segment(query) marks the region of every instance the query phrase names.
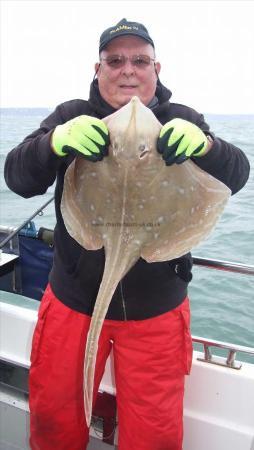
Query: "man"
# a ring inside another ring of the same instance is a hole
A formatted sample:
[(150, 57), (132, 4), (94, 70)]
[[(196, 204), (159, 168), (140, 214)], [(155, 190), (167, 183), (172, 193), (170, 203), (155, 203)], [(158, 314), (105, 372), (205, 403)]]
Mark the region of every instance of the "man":
[[(158, 78), (161, 67), (155, 58), (154, 43), (144, 25), (124, 20), (104, 31), (100, 37), (99, 61), (95, 66), (97, 78), (92, 81), (89, 100), (73, 100), (59, 105), (53, 113), (41, 123), (41, 127), (29, 136), (8, 155), (5, 167), (6, 182), (13, 191), (25, 197), (41, 194), (57, 179), (55, 192), (56, 218), (54, 261), (47, 288), (40, 306), (38, 321), (33, 340), (30, 375), (31, 449), (81, 450), (87, 447), (88, 430), (85, 422), (83, 400), (83, 366), (86, 337), (104, 266), (104, 250), (88, 251), (80, 247), (66, 232), (60, 209), (65, 170), (77, 155), (98, 164), (107, 155), (110, 136), (102, 118), (122, 107), (135, 95), (151, 110), (163, 125), (158, 142), (158, 149), (167, 165), (179, 164), (190, 158), (200, 167), (227, 185), (234, 193), (243, 187), (248, 178), (249, 164), (242, 151), (212, 134), (202, 115), (184, 105), (170, 103), (171, 92), (162, 85)], [(97, 358), (95, 380), (95, 393), (98, 388), (107, 357), (113, 347), (119, 426), (119, 450), (180, 450), (182, 446), (182, 419), (184, 376), (190, 372), (192, 348), (189, 326), (189, 307), (186, 288), (191, 278), (191, 257), (189, 253), (175, 261), (149, 264), (140, 259), (119, 284), (111, 302), (101, 333)]]

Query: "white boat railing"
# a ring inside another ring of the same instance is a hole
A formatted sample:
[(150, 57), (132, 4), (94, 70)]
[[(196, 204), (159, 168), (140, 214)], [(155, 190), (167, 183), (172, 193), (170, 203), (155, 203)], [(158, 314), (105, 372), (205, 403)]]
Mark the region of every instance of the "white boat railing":
[[(254, 356), (254, 348), (250, 347), (242, 346), (210, 339), (206, 339), (196, 336), (192, 336), (193, 342), (203, 345), (204, 358), (198, 358), (198, 360), (213, 364), (221, 365), (227, 367), (235, 369), (239, 369), (243, 366), (239, 361), (235, 361), (237, 351), (238, 352), (245, 353)], [(206, 268), (219, 270), (231, 272), (248, 275), (254, 275), (254, 266), (244, 264), (221, 260), (211, 259), (193, 256), (193, 261), (194, 265), (202, 266)], [(227, 355), (225, 359), (219, 358), (212, 354), (212, 349), (216, 348), (222, 349), (227, 351)]]
[[(254, 348), (223, 342), (210, 339), (206, 339), (196, 336), (192, 336), (192, 341), (195, 343), (202, 344), (203, 348), (204, 356), (198, 358), (199, 361), (203, 361), (207, 363), (215, 364), (233, 369), (241, 369), (242, 365), (241, 362), (235, 360), (237, 352), (246, 353), (246, 354), (254, 356)], [(219, 358), (215, 355), (212, 354), (212, 348), (217, 348), (222, 349), (227, 351), (227, 356), (224, 358)]]
[(254, 265), (249, 265), (227, 261), (214, 259), (210, 259), (199, 257), (194, 256), (193, 259), (194, 264), (197, 265), (212, 269), (227, 271), (231, 272), (244, 274), (249, 275), (254, 275)]

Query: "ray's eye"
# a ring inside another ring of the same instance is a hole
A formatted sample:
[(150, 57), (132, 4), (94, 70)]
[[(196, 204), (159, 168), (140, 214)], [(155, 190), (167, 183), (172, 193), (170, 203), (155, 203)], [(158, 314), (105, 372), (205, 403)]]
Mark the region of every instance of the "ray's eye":
[(149, 151), (146, 145), (145, 144), (141, 144), (139, 147), (140, 152), (141, 152), (139, 156), (140, 159), (144, 157)]

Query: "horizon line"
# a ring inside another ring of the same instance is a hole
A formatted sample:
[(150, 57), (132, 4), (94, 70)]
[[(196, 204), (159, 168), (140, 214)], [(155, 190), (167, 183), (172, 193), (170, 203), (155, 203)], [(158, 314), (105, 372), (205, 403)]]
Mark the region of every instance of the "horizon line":
[[(55, 108), (55, 106), (49, 107), (51, 106), (0, 106), (0, 110), (15, 109), (30, 109), (37, 110), (35, 109), (54, 110)], [(254, 115), (254, 111), (252, 112), (212, 112), (207, 111), (202, 114), (213, 115), (235, 115), (248, 116), (252, 116)]]

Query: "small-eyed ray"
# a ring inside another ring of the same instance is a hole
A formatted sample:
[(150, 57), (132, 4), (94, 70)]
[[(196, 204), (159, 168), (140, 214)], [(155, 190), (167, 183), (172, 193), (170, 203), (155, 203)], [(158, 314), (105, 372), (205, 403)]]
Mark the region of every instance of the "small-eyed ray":
[(141, 256), (149, 263), (174, 259), (185, 254), (208, 236), (222, 212), (231, 192), (224, 184), (202, 170), (191, 161), (187, 161), (179, 165), (166, 166), (161, 156), (156, 149), (156, 143), (162, 126), (151, 111), (141, 103), (137, 97), (133, 97), (129, 103), (113, 114), (103, 119), (109, 129), (110, 137), (109, 155), (100, 162), (93, 163), (82, 158), (76, 158), (66, 171), (61, 209), (67, 231), (80, 245), (89, 250), (97, 250), (105, 246), (105, 266), (90, 325), (86, 346), (84, 369), (84, 399), (87, 425), (90, 425), (92, 409), (94, 375), (99, 336), (110, 301), (119, 282)]

